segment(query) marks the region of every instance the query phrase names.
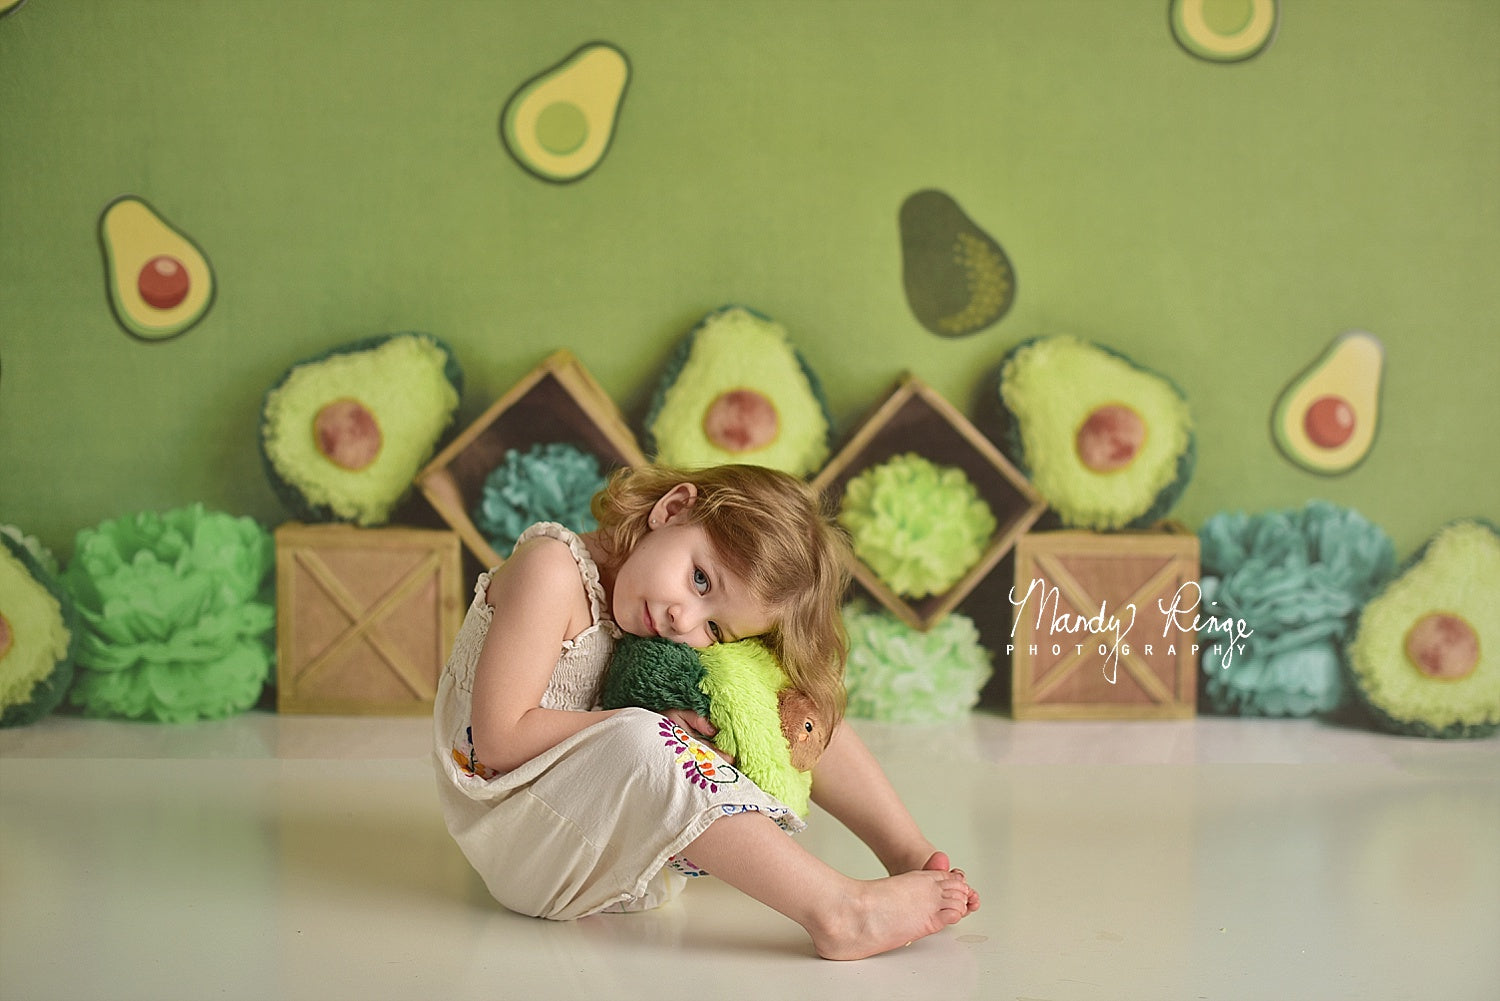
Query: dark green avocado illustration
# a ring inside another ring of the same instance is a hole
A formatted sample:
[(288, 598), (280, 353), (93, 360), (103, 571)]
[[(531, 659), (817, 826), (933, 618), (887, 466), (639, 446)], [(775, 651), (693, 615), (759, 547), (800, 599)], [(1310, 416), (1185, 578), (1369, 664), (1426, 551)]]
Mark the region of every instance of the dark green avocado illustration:
[(974, 223), (947, 193), (929, 189), (912, 194), (902, 205), (899, 216), (904, 288), (909, 306), (920, 323), (932, 333), (945, 337), (960, 337), (976, 333), (1000, 320), (1013, 304), (1017, 285), (1012, 265), (1000, 244)]

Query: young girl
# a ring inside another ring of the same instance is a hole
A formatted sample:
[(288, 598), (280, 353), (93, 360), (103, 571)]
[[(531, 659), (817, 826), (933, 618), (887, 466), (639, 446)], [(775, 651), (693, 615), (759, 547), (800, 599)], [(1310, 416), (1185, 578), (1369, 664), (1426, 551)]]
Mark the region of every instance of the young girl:
[[(582, 536), (550, 522), (528, 528), (503, 566), (482, 577), (438, 689), (435, 734), (440, 793), (448, 829), (498, 901), (515, 912), (555, 919), (654, 907), (673, 897), (688, 875), (710, 873), (800, 923), (826, 959), (856, 959), (901, 946), (959, 920), (980, 904), (961, 873), (924, 838), (867, 749), (842, 719), (843, 632), (838, 608), (847, 582), (840, 554), (842, 538), (822, 515), (814, 492), (800, 479), (758, 466), (724, 466), (687, 472), (655, 467), (620, 470), (592, 503), (600, 529)], [(814, 699), (833, 736), (813, 772), (812, 799), (869, 845), (891, 876), (864, 882), (829, 868), (786, 835), (805, 828), (803, 820), (731, 769), (717, 769), (734, 781), (706, 782), (694, 770), (712, 766), (711, 723), (689, 711), (598, 710), (597, 698), (615, 639), (622, 633), (659, 635), (697, 647), (759, 636), (779, 657), (795, 684)]]

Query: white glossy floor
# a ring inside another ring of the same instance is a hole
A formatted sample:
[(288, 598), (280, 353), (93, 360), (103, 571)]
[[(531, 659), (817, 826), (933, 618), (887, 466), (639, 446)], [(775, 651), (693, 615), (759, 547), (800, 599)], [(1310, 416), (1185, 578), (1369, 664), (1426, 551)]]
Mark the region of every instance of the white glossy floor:
[[(261, 712), (221, 723), (172, 728), (58, 718), (0, 734), (0, 999), (430, 999), (754, 997), (827, 999), (960, 998), (1078, 1001), (1141, 999), (1489, 999), (1500, 995), (1500, 742), (1447, 743), (1395, 738), (1315, 722), (1208, 719), (1167, 723), (1020, 723), (986, 713), (944, 729), (858, 725), (936, 842), (949, 850), (984, 894), (984, 909), (954, 928), (889, 955), (848, 965), (818, 961), (796, 925), (708, 879), (659, 912), (555, 924), (514, 916), (494, 906), (444, 833), (427, 764), (427, 721), (279, 717)], [(864, 849), (830, 819), (815, 816), (805, 844), (854, 875), (878, 875)]]

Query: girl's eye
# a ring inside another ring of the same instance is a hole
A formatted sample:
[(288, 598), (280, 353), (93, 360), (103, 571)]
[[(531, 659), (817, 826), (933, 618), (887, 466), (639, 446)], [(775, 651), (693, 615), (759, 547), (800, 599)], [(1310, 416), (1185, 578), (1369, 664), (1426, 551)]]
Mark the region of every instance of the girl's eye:
[(709, 580), (706, 574), (701, 568), (695, 567), (693, 574), (693, 585), (699, 594), (707, 593), (709, 589)]
[(708, 624), (708, 629), (713, 639), (717, 643), (723, 643), (722, 631), (716, 622), (710, 621)]

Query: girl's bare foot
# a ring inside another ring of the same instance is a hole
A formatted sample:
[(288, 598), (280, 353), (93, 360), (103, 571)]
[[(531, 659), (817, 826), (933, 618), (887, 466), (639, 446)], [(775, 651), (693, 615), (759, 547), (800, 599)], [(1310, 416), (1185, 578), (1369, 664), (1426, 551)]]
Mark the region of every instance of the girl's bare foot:
[(967, 902), (970, 891), (962, 878), (945, 871), (919, 870), (877, 880), (855, 881), (849, 898), (836, 907), (823, 908), (828, 919), (808, 925), (817, 953), (825, 959), (842, 960), (861, 959), (900, 947), (957, 922), (967, 913)]
[(967, 896), (965, 915), (978, 910), (980, 905), (980, 899), (977, 891), (967, 885), (965, 873), (960, 869), (954, 869), (948, 856), (943, 851), (935, 851), (923, 866), (923, 870), (930, 871), (950, 872), (954, 875), (964, 880)]

